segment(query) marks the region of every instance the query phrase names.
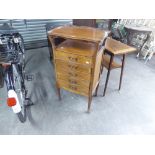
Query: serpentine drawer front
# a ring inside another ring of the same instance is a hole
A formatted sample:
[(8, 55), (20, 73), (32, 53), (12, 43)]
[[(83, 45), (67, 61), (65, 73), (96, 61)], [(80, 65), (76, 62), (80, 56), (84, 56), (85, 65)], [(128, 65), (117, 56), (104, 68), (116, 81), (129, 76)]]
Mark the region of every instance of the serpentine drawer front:
[(79, 71), (79, 73), (77, 72), (68, 71), (62, 70), (63, 71), (58, 72), (60, 71), (57, 72), (57, 77), (60, 78), (60, 77), (67, 78), (71, 78), (80, 80), (84, 81), (88, 83), (90, 83), (91, 74), (80, 73)]
[(56, 83), (59, 99), (61, 99), (60, 90), (62, 88), (68, 91), (88, 97), (88, 112), (90, 109), (90, 107), (93, 93), (96, 93), (98, 87), (100, 75), (101, 60), (102, 56), (103, 50), (101, 45), (103, 44), (105, 37), (106, 36), (104, 31), (98, 29), (86, 27), (68, 26), (62, 26), (49, 31), (48, 35), (53, 48), (54, 62), (56, 78)]
[(90, 66), (92, 65), (92, 59), (87, 57), (73, 54), (69, 54), (69, 53), (56, 50), (55, 57), (55, 59), (65, 60), (64, 61), (77, 63)]
[(57, 74), (57, 78), (61, 80), (63, 80), (69, 82), (71, 84), (77, 84), (77, 85), (89, 87), (90, 81), (86, 80), (88, 81), (78, 78), (75, 78), (71, 76), (66, 76), (65, 73), (63, 77), (62, 74)]
[(59, 86), (69, 91), (79, 94), (86, 96), (88, 96), (89, 88), (89, 87), (82, 85), (78, 84), (80, 85), (76, 84), (74, 84), (70, 82), (67, 80), (68, 81), (57, 79), (57, 81), (59, 84)]
[(67, 61), (55, 60), (56, 68), (56, 69), (58, 72), (62, 72), (62, 70), (66, 70), (68, 72), (76, 72), (74, 73), (79, 72), (89, 74), (91, 73), (91, 68), (86, 66), (80, 65), (76, 63), (71, 63)]

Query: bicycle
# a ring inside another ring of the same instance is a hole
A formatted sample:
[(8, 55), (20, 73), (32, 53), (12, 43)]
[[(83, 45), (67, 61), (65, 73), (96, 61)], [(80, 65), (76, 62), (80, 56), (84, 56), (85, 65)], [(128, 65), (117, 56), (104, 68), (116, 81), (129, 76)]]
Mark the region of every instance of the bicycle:
[(28, 91), (26, 88), (25, 83), (25, 73), (24, 69), (25, 65), (25, 54), (24, 41), (22, 35), (16, 30), (5, 23), (0, 28), (0, 86), (4, 88), (4, 83), (6, 84), (8, 97), (7, 100), (7, 105), (12, 108), (13, 112), (17, 115), (20, 121), (20, 122), (24, 123), (26, 120), (26, 107), (33, 104), (30, 99), (30, 98), (27, 97)]

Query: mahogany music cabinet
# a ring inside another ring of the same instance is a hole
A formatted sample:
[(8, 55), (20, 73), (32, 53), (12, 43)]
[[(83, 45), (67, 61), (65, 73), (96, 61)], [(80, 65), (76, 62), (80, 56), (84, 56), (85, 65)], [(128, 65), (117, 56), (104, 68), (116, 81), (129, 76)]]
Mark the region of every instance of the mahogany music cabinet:
[(52, 45), (54, 60), (56, 79), (56, 85), (59, 97), (59, 99), (61, 99), (60, 90), (62, 88), (68, 91), (88, 97), (88, 113), (90, 110), (91, 103), (92, 99), (92, 95), (95, 93), (96, 94), (99, 84), (100, 73), (101, 63), (103, 51), (103, 43), (106, 37), (106, 32), (103, 31), (95, 28), (93, 28), (82, 26), (61, 26), (63, 27), (58, 27), (48, 32), (48, 36)]

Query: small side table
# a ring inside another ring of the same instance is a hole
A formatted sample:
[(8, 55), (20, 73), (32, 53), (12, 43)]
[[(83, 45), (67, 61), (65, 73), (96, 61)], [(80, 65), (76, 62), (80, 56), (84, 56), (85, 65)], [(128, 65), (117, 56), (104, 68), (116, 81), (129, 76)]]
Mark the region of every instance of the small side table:
[[(108, 70), (105, 86), (103, 95), (104, 97), (106, 92), (108, 81), (109, 81), (110, 71), (113, 69), (117, 68), (121, 68), (120, 82), (119, 87), (119, 91), (121, 88), (122, 80), (124, 68), (125, 61), (125, 57), (127, 53), (130, 53), (136, 51), (136, 48), (131, 47), (125, 44), (111, 38), (107, 38), (106, 42), (105, 43), (105, 48), (103, 56), (102, 69), (100, 70), (103, 70), (103, 67), (106, 67)], [(121, 55), (123, 56), (122, 63), (121, 65), (118, 64), (114, 62), (114, 56), (116, 55)], [(106, 55), (107, 53), (110, 57), (110, 58), (105, 60), (105, 53)], [(105, 64), (104, 62), (105, 61)]]

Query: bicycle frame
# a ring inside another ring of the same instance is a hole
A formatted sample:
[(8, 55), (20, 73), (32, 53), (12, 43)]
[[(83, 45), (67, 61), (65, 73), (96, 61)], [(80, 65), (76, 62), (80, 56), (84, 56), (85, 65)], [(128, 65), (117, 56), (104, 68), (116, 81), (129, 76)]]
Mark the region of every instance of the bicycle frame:
[(24, 42), (23, 38), (19, 32), (10, 27), (6, 24), (0, 27), (0, 67), (2, 67), (2, 72), (0, 72), (0, 76), (2, 76), (0, 87), (3, 87), (4, 81), (6, 84), (8, 96), (7, 102), (8, 106), (12, 108), (14, 113), (18, 116), (19, 119), (23, 124), (26, 120), (26, 107), (30, 105), (33, 105), (32, 101), (27, 96), (28, 91), (25, 86), (25, 74), (24, 70), (25, 60), (24, 52), (25, 54)]
[(7, 91), (12, 90), (13, 89), (14, 91), (14, 84), (13, 80), (14, 82), (13, 75), (13, 71), (12, 64), (8, 65), (7, 64), (4, 68), (4, 73), (5, 77), (3, 78), (5, 78), (5, 82), (7, 87)]

